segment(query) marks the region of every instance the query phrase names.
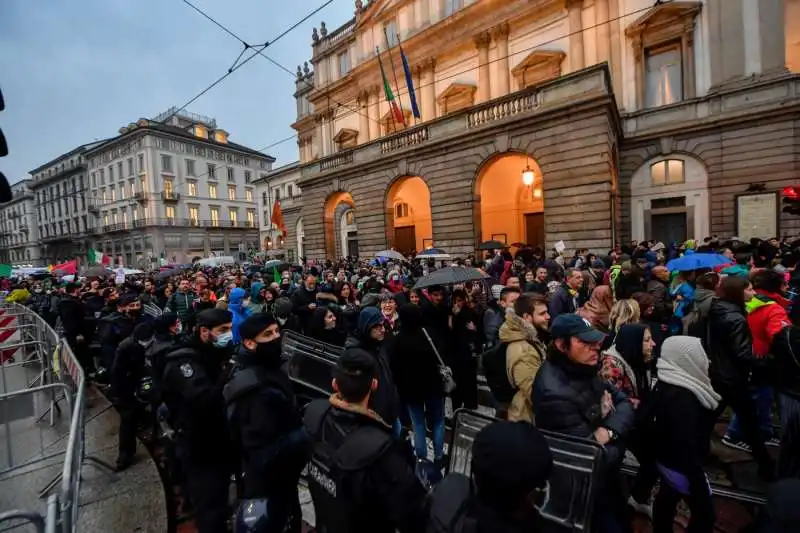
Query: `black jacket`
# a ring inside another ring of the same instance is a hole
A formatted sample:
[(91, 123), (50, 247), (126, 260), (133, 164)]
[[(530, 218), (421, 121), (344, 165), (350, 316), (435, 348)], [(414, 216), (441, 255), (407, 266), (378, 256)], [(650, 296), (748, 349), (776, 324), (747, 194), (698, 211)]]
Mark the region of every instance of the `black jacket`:
[(146, 376), (145, 355), (146, 348), (134, 339), (132, 335), (122, 341), (118, 346), (110, 373), (111, 392), (116, 401), (123, 404), (132, 404), (135, 400), (135, 395), (141, 379)]
[(267, 498), (283, 490), (296, 490), (296, 483), (308, 459), (308, 439), (303, 427), (301, 415), (296, 407), (291, 383), (287, 375), (281, 368), (281, 360), (268, 361), (241, 346), (237, 355), (237, 370), (225, 386), (223, 393), (225, 398), (232, 439), (243, 472), (243, 498)]
[[(349, 514), (350, 529), (338, 533), (418, 533), (424, 530), (426, 519), (425, 509), (426, 491), (414, 473), (414, 462), (405, 444), (393, 439), (391, 426), (369, 413), (341, 404), (327, 406), (329, 400), (315, 400), (307, 409), (304, 421), (316, 457), (318, 452), (339, 451), (346, 442), (350, 445), (354, 441), (347, 441), (348, 436), (365, 427), (384, 435), (386, 444), (377, 454), (366, 457), (355, 457), (354, 465), (344, 469), (348, 480), (342, 483), (343, 490), (337, 490), (335, 507)], [(318, 528), (325, 520), (325, 511), (317, 510)], [(315, 506), (324, 507), (315, 500)]]
[(551, 323), (558, 316), (562, 314), (574, 314), (576, 311), (577, 296), (573, 297), (569, 291), (569, 289), (566, 285), (562, 284), (550, 297), (548, 308), (551, 319)]
[(317, 291), (308, 291), (304, 285), (293, 292), (291, 296), (292, 309), (292, 313), (298, 317), (302, 330), (305, 331), (308, 325), (313, 310), (308, 307), (312, 303), (317, 304)]
[[(624, 438), (633, 427), (635, 412), (632, 405), (624, 394), (600, 379), (596, 368), (574, 363), (551, 346), (548, 351), (547, 358), (536, 375), (532, 391), (532, 403), (536, 427), (592, 440), (594, 431), (603, 426), (614, 431), (623, 439), (606, 444), (606, 458), (609, 463), (615, 463), (623, 458), (624, 450)], [(605, 390), (611, 394), (615, 408), (606, 418), (602, 417), (601, 400)]]
[[(421, 403), (428, 399), (444, 397), (444, 387), (438, 369), (439, 363), (435, 352), (422, 329), (422, 310), (416, 306), (403, 306), (398, 311), (401, 323), (401, 327), (398, 333), (387, 342), (386, 350), (395, 384), (400, 398), (405, 403)], [(443, 349), (436, 346), (441, 355)]]
[(61, 321), (64, 332), (64, 337), (72, 344), (78, 335), (87, 335), (87, 325), (85, 319), (85, 309), (83, 303), (76, 298), (70, 295), (64, 295), (58, 302), (57, 307), (58, 311), (58, 315)]
[(709, 374), (713, 382), (735, 387), (746, 387), (752, 370), (757, 360), (753, 353), (751, 336), (744, 310), (735, 304), (726, 300), (714, 299), (709, 310), (707, 348), (710, 364)]
[(398, 419), (400, 411), (400, 402), (385, 345), (378, 345), (369, 338), (351, 337), (346, 338), (345, 349), (361, 348), (371, 354), (376, 360), (378, 368), (378, 388), (371, 394), (370, 407), (384, 420), (391, 424)]
[(231, 448), (225, 407), (222, 391), (225, 381), (223, 370), (226, 355), (223, 351), (201, 343), (195, 339), (166, 355), (163, 382), (163, 399), (170, 411), (170, 422), (179, 432), (179, 442), (188, 460), (196, 464), (209, 462), (217, 464), (224, 459), (231, 460)]

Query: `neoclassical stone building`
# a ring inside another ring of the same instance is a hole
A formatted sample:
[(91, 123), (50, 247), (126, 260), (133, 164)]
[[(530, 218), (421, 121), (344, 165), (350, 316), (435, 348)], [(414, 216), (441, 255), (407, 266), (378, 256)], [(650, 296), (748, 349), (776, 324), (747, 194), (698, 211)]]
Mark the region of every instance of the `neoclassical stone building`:
[[(778, 190), (798, 183), (800, 94), (800, 0), (719, 0), (654, 2), (642, 0), (357, 0), (355, 18), (330, 33), (323, 23), (313, 34), (312, 68), (298, 68), (297, 87), (299, 166), (302, 205), (297, 223), (303, 229), (305, 258), (369, 255), (388, 246), (407, 253), (434, 245), (463, 256), (488, 239), (553, 246), (563, 240), (568, 248), (608, 249), (614, 242), (648, 237), (675, 240), (715, 234), (747, 236), (797, 235), (800, 222), (781, 212)], [(413, 118), (398, 43), (408, 58), (420, 116)], [(391, 111), (383, 85), (379, 56), (404, 120)]]

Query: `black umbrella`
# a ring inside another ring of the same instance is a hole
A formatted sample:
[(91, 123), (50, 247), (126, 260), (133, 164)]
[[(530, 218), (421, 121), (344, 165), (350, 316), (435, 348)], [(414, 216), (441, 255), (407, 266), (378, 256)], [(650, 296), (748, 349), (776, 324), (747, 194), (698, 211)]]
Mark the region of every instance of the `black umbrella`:
[(414, 289), (420, 289), (438, 285), (444, 285), (459, 284), (467, 282), (481, 280), (489, 277), (488, 275), (478, 269), (470, 267), (445, 267), (435, 271), (424, 277), (418, 280), (414, 286)]
[(480, 243), (477, 249), (480, 250), (500, 250), (508, 247), (508, 245), (502, 242), (495, 240), (491, 240)]
[(167, 269), (159, 272), (153, 277), (157, 280), (161, 280), (181, 275), (183, 273), (183, 269), (179, 268), (174, 268), (170, 269)]

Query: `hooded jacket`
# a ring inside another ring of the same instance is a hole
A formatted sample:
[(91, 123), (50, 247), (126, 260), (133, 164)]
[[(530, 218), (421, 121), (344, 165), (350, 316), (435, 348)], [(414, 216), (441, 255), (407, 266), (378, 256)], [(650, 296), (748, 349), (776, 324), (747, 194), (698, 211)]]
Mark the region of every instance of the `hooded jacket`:
[(251, 313), (249, 309), (243, 306), (243, 301), (246, 293), (245, 293), (244, 289), (236, 287), (230, 293), (228, 303), (228, 310), (232, 316), (232, 325), (233, 343), (238, 344), (241, 340), (239, 334), (239, 327), (241, 324)]
[(768, 293), (761, 290), (756, 290), (757, 295), (746, 304), (748, 326), (751, 332), (753, 343), (753, 354), (757, 357), (763, 358), (769, 354), (773, 339), (783, 328), (792, 325), (787, 312), (790, 302), (780, 294)]
[(546, 354), (546, 347), (538, 337), (535, 327), (514, 313), (513, 309), (507, 309), (504, 322), (499, 331), (499, 339), (501, 343), (507, 343), (506, 362), (506, 369), (509, 382), (517, 391), (508, 409), (508, 421), (525, 421), (533, 423), (534, 417), (531, 401), (531, 394), (534, 380), (541, 366)]

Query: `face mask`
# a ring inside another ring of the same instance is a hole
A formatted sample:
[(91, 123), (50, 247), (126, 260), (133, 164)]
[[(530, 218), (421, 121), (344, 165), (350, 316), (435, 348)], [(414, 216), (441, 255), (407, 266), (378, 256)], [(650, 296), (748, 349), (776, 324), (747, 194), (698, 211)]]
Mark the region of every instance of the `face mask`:
[(215, 347), (222, 348), (226, 348), (231, 342), (233, 337), (232, 332), (229, 331), (220, 335), (215, 338), (213, 343)]
[(259, 358), (279, 359), (281, 355), (282, 351), (281, 339), (277, 337), (277, 339), (267, 342), (257, 344), (255, 352)]
[(141, 346), (146, 348), (147, 347), (151, 345), (153, 341), (152, 337), (151, 339), (145, 340), (141, 340), (137, 342), (141, 345)]
[(242, 306), (244, 307), (248, 307), (250, 304), (250, 300), (248, 299), (246, 299), (242, 301)]
[(33, 290), (35, 291), (34, 292), (38, 294), (43, 292), (41, 288), (37, 288)]
[(287, 318), (283, 318), (279, 317), (277, 319), (278, 324), (282, 326), (287, 322)]
[(141, 313), (141, 309), (129, 309), (127, 312), (128, 315), (132, 317), (138, 317)]

